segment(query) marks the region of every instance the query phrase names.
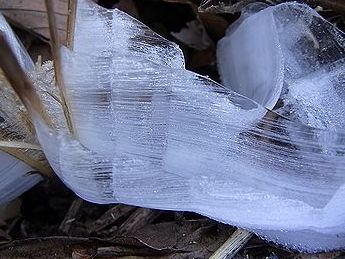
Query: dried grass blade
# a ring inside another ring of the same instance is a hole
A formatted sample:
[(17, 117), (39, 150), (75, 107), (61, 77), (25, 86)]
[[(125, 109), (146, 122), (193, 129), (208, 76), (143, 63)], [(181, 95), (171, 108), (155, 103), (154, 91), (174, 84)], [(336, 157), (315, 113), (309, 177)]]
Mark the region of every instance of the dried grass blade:
[(71, 134), (75, 135), (74, 127), (72, 117), (69, 106), (67, 98), (66, 88), (63, 79), (61, 67), (62, 66), (61, 61), (61, 57), (59, 47), (59, 39), (55, 14), (54, 8), (54, 4), (52, 0), (45, 0), (47, 10), (49, 26), (51, 37), (50, 45), (51, 45), (52, 54), (54, 61), (55, 74), (57, 85), (59, 89), (61, 102), (67, 125)]
[(66, 31), (67, 31), (66, 35), (66, 39), (67, 47), (73, 50), (74, 35), (75, 23), (76, 14), (77, 0), (69, 0), (68, 3), (68, 10), (67, 27)]
[(42, 150), (41, 146), (35, 144), (18, 141), (1, 141), (0, 139), (0, 148), (14, 148), (25, 149), (38, 150), (42, 151)]

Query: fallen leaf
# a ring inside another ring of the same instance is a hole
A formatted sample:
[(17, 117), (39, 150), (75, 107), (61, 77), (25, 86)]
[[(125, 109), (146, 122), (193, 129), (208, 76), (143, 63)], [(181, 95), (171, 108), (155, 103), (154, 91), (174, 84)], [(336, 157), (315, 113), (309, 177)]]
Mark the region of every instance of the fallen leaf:
[(199, 50), (204, 50), (206, 49), (213, 44), (213, 43), (209, 36), (208, 35), (204, 26), (198, 19), (196, 19), (186, 23), (186, 27), (181, 29), (180, 32), (171, 32), (172, 37), (173, 36), (180, 41), (190, 47)]
[[(48, 22), (44, 0), (0, 0), (0, 11), (12, 24), (36, 34), (47, 40), (50, 38), (49, 31)], [(56, 15), (57, 25), (61, 42), (64, 43), (66, 39), (66, 28), (67, 22), (68, 4), (68, 0), (54, 0)]]

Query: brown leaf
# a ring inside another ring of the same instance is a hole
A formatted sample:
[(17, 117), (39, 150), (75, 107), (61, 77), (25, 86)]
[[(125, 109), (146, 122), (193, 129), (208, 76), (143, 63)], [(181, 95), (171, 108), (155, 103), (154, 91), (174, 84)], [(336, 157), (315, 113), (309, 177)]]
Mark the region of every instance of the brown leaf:
[[(0, 0), (0, 10), (3, 15), (12, 23), (17, 26), (41, 36), (45, 39), (49, 39), (49, 32), (48, 23), (45, 5), (43, 0)], [(67, 11), (68, 13), (68, 0), (54, 0), (54, 2), (56, 13), (57, 25), (61, 42), (64, 43), (66, 39)]]
[(213, 43), (209, 36), (208, 35), (204, 26), (198, 19), (195, 19), (191, 21), (186, 23), (186, 27), (181, 29), (179, 32), (171, 32), (172, 37), (173, 36), (180, 41), (191, 48), (199, 50), (204, 50), (208, 48), (213, 44)]
[(217, 41), (223, 37), (224, 37), (225, 33), (226, 30), (229, 25), (228, 21), (224, 18), (219, 15), (215, 14), (207, 13), (199, 13), (199, 17), (202, 22), (204, 25), (208, 33), (213, 39), (217, 40)]
[(125, 12), (133, 17), (138, 19), (139, 17), (139, 13), (137, 8), (133, 0), (121, 0), (113, 7), (120, 9), (120, 10)]
[(151, 259), (153, 256), (166, 255), (171, 254), (174, 250), (165, 249), (161, 250), (155, 249), (131, 238), (122, 237), (122, 244), (118, 242), (102, 240), (101, 239), (89, 238), (67, 237), (62, 236), (60, 237), (55, 237), (33, 238), (13, 241), (0, 247), (0, 258), (70, 258), (72, 257), (77, 258), (103, 258), (106, 256), (113, 256), (119, 258), (115, 256), (140, 255), (147, 256)]
[(184, 253), (184, 254), (189, 252), (195, 255), (199, 254), (203, 257), (207, 257), (221, 245), (227, 238), (232, 231), (232, 228), (219, 225), (213, 221), (201, 219), (202, 220), (187, 220), (180, 222), (175, 221), (171, 222), (166, 222), (155, 224), (149, 224), (133, 233), (132, 236), (137, 238), (152, 247), (160, 249), (174, 249), (178, 250), (174, 254)]

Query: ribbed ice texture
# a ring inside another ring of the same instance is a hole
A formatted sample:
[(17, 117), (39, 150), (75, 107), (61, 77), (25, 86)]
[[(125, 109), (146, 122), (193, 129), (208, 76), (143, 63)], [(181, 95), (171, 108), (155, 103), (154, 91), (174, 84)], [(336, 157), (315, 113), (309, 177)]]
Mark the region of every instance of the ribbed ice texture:
[[(184, 69), (182, 54), (177, 46), (155, 34), (148, 28), (119, 10), (108, 11), (87, 0), (78, 0), (74, 50), (62, 49), (63, 69), (74, 121), (77, 126), (77, 138), (52, 132), (37, 119), (35, 124), (40, 142), (51, 165), (64, 182), (82, 198), (98, 203), (123, 203), (160, 209), (194, 211), (223, 222), (252, 230), (263, 235), (268, 239), (299, 249), (315, 251), (345, 247), (344, 199), (345, 167), (345, 134), (341, 132), (336, 133), (311, 127), (294, 120), (288, 120), (266, 109), (249, 99), (224, 88), (213, 81)], [(324, 139), (328, 139), (328, 153), (323, 150)], [(328, 238), (332, 242), (321, 242)]]
[[(1, 149), (22, 159), (29, 163), (30, 167), (12, 156), (8, 155), (1, 151), (0, 156), (0, 205), (18, 196), (36, 184), (42, 178), (34, 174), (28, 175), (27, 171), (35, 171), (31, 168), (43, 169), (47, 168), (47, 163), (42, 152), (30, 150), (18, 150), (6, 148)], [(29, 117), (28, 113), (11, 87), (0, 70), (0, 141), (22, 141), (28, 143), (37, 143)], [(30, 72), (34, 71), (34, 65), (26, 51), (18, 41), (10, 27), (2, 15), (0, 13), (0, 31), (4, 33), (19, 62), (25, 71)]]
[[(276, 112), (284, 116), (301, 122), (310, 126), (329, 130), (320, 140), (322, 152), (326, 154), (344, 156), (344, 153), (334, 153), (329, 148), (329, 144), (337, 143), (337, 135), (333, 132), (344, 132), (345, 127), (345, 91), (344, 87), (345, 65), (345, 39), (344, 34), (322, 18), (315, 11), (304, 5), (290, 3), (267, 8), (260, 11), (264, 6), (259, 4), (252, 5), (242, 12), (242, 16), (237, 23), (229, 28), (226, 36), (219, 42), (217, 50), (219, 69), (223, 83), (231, 89), (255, 100), (268, 108), (273, 108), (280, 99)], [(337, 247), (342, 245), (343, 240), (327, 235), (319, 236), (315, 232), (305, 231), (299, 232), (262, 232), (263, 235), (269, 235), (269, 239), (280, 240), (298, 245), (308, 240), (308, 247)], [(299, 140), (302, 132), (290, 133), (290, 138)], [(314, 162), (316, 169), (319, 160)], [(339, 197), (343, 191), (337, 191)], [(330, 202), (324, 208), (331, 207)], [(343, 189), (341, 181), (338, 186)], [(324, 184), (320, 183), (320, 190)], [(325, 177), (324, 182), (329, 181)], [(337, 220), (343, 220), (340, 216)], [(305, 146), (299, 149), (304, 150)]]

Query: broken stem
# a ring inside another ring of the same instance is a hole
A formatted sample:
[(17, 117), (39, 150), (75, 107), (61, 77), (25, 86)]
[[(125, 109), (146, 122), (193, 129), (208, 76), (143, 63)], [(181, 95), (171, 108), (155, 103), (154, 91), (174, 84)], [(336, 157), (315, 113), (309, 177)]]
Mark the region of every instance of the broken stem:
[(56, 82), (60, 92), (61, 99), (61, 103), (64, 114), (69, 130), (72, 135), (75, 135), (74, 127), (73, 122), (70, 111), (70, 108), (67, 101), (67, 97), (66, 88), (63, 80), (62, 71), (61, 57), (59, 47), (59, 39), (58, 32), (56, 24), (57, 24), (55, 14), (54, 8), (54, 4), (52, 0), (45, 0), (47, 10), (49, 27), (50, 31), (50, 43), (54, 62), (54, 66)]
[(211, 255), (210, 259), (225, 259), (233, 258), (239, 251), (250, 239), (253, 235), (252, 233), (242, 229), (237, 229), (225, 243)]
[(0, 141), (0, 148), (8, 148), (23, 149), (40, 150), (40, 151), (42, 150), (41, 146), (34, 144), (17, 141)]
[(72, 50), (73, 50), (74, 34), (75, 26), (76, 10), (77, 4), (77, 0), (69, 0), (68, 5), (68, 11), (67, 26), (66, 43), (68, 48)]

